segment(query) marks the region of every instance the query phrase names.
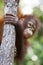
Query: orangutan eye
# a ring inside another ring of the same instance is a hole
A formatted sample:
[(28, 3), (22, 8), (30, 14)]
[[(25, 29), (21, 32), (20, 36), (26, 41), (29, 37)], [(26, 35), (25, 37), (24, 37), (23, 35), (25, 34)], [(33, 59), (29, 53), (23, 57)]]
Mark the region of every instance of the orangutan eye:
[(32, 27), (33, 24), (32, 21), (29, 21), (27, 25), (28, 27)]

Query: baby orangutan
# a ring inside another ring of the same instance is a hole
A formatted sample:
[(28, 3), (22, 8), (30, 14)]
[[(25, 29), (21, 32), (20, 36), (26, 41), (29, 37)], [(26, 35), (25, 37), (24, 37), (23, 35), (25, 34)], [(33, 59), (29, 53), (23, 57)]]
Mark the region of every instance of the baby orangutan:
[(26, 16), (18, 21), (18, 24), (17, 22), (15, 26), (16, 32), (16, 44), (15, 42), (16, 50), (16, 55), (14, 59), (16, 59), (18, 61), (19, 59), (19, 62), (22, 58), (22, 61), (24, 56), (25, 56), (27, 49), (29, 46), (30, 45), (28, 41), (27, 40), (33, 36), (36, 31), (38, 27), (38, 22), (36, 18), (34, 16), (30, 15), (31, 16)]

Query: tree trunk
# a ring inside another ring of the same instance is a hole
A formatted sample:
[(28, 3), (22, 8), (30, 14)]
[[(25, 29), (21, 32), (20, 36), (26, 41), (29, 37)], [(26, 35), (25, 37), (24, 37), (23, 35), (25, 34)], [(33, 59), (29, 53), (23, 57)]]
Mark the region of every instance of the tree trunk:
[[(15, 27), (12, 25), (8, 24), (4, 24), (4, 29), (2, 41), (0, 48), (0, 65), (13, 65), (14, 58), (14, 54), (15, 44), (16, 33), (15, 32)], [(17, 7), (18, 3), (14, 0), (5, 0), (5, 1), (4, 5), (5, 3), (4, 10), (4, 17), (6, 14), (10, 14), (9, 13), (15, 16), (16, 16)], [(5, 22), (5, 21), (4, 20), (4, 22)]]
[(4, 30), (2, 42), (0, 49), (0, 65), (12, 65), (14, 58), (14, 54), (15, 42), (15, 30), (14, 26), (13, 26), (9, 24), (10, 25), (6, 24), (8, 25), (4, 25)]

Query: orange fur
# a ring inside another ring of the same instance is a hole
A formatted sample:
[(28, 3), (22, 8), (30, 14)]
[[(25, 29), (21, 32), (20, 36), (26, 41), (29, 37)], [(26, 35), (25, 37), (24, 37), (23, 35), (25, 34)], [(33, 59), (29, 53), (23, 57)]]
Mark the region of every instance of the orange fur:
[(0, 16), (0, 45), (1, 43), (3, 31), (4, 21), (4, 16)]

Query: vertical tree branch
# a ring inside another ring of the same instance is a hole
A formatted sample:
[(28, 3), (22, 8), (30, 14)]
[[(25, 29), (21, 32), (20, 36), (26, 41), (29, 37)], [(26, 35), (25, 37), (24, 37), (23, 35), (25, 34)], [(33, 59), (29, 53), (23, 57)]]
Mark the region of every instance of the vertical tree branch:
[[(0, 65), (12, 65), (14, 60), (14, 55), (15, 43), (16, 34), (15, 31), (15, 27), (12, 25), (8, 24), (4, 24), (4, 29), (3, 36), (2, 43), (0, 47)], [(4, 17), (6, 14), (10, 14), (9, 13), (15, 16), (16, 16), (17, 7), (18, 3), (14, 0), (5, 0), (5, 4), (4, 13)], [(5, 22), (5, 21), (4, 20), (4, 22)]]
[(0, 64), (3, 65), (12, 65), (14, 58), (14, 54), (15, 42), (15, 30), (14, 26), (8, 25), (9, 24), (5, 25), (4, 26), (4, 30), (2, 42), (0, 49), (1, 48), (0, 60)]

